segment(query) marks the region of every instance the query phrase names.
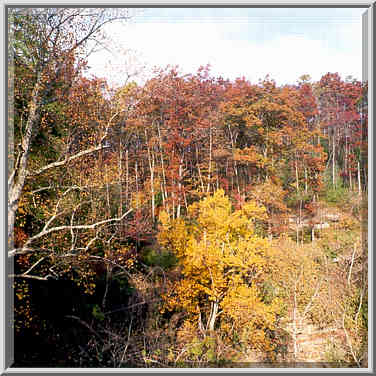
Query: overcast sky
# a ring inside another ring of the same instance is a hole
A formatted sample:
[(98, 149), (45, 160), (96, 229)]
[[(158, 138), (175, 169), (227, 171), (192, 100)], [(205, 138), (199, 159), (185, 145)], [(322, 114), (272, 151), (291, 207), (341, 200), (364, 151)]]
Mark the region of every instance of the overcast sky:
[(302, 9), (296, 8), (229, 8), (195, 8), (174, 9), (170, 8), (149, 8), (132, 10), (136, 14), (127, 25), (110, 24), (105, 31), (114, 39), (117, 48), (133, 51), (124, 55), (120, 53), (111, 54), (104, 52), (93, 54), (89, 60), (90, 72), (121, 82), (125, 78), (123, 71), (133, 72), (134, 67), (143, 62), (147, 64), (149, 68), (155, 66), (177, 65), (186, 73), (195, 72), (200, 65), (210, 64), (213, 75), (232, 79), (243, 76), (255, 83), (268, 74), (280, 84), (293, 83), (303, 74), (309, 74), (315, 81), (328, 72), (339, 72), (343, 78), (349, 75), (361, 80), (362, 58), (362, 15), (367, 9), (355, 8), (321, 8)]

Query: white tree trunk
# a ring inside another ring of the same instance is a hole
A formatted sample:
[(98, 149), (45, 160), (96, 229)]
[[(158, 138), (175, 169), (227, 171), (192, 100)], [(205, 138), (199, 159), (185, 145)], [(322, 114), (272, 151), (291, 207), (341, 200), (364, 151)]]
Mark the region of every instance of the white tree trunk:
[(181, 217), (180, 216), (181, 210), (181, 200), (182, 184), (181, 184), (183, 169), (183, 158), (185, 157), (182, 157), (179, 164), (179, 175), (178, 190), (178, 194), (177, 201), (178, 199), (177, 212), (177, 218)]
[(160, 127), (158, 121), (157, 123), (158, 137), (160, 153), (161, 165), (162, 169), (163, 185), (162, 195), (163, 199), (163, 203), (165, 204), (165, 200), (167, 200), (167, 190), (166, 177), (164, 163), (163, 155), (162, 142)]
[(207, 327), (209, 330), (210, 331), (214, 331), (215, 324), (216, 320), (218, 314), (219, 302), (215, 301), (211, 303), (211, 309), (210, 316), (208, 322)]
[(335, 176), (335, 132), (333, 132), (333, 147), (332, 164), (332, 182), (334, 188), (336, 183)]
[(360, 167), (360, 163), (358, 160), (358, 194), (361, 195), (361, 180)]
[(212, 128), (210, 128), (209, 132), (209, 159), (208, 174), (208, 178), (207, 193), (209, 193), (210, 189), (211, 172), (212, 164)]
[(33, 89), (32, 96), (28, 107), (29, 109), (29, 115), (26, 124), (25, 133), (23, 136), (21, 146), (22, 149), (10, 177), (8, 181), (8, 244), (12, 247), (14, 238), (13, 235), (16, 213), (18, 208), (19, 200), (23, 190), (27, 173), (27, 166), (33, 134), (35, 134), (35, 129), (38, 125), (40, 116), (40, 108), (41, 80), (40, 76), (38, 76), (37, 81)]
[(299, 179), (298, 168), (297, 161), (297, 157), (296, 155), (295, 163), (295, 167), (296, 183), (296, 188), (298, 194), (299, 191)]

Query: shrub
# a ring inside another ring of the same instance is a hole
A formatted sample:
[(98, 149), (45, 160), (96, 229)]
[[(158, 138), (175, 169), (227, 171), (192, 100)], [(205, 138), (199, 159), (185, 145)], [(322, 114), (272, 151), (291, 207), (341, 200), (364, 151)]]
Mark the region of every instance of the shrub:
[(142, 256), (143, 262), (149, 266), (159, 266), (163, 268), (164, 269), (168, 269), (175, 265), (177, 261), (175, 255), (172, 253), (166, 250), (158, 250), (146, 248), (144, 251)]

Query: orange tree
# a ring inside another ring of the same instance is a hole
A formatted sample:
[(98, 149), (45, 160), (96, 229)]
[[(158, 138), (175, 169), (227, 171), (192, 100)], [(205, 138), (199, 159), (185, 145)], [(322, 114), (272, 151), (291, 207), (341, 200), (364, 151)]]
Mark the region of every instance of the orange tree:
[(164, 310), (185, 310), (188, 315), (187, 324), (191, 327), (196, 322), (200, 331), (204, 336), (218, 331), (232, 338), (237, 337), (242, 344), (265, 351), (271, 351), (273, 347), (266, 334), (267, 330), (273, 330), (280, 304), (277, 298), (266, 302), (262, 295), (262, 286), (269, 269), (270, 249), (268, 240), (256, 235), (253, 222), (265, 218), (265, 209), (254, 202), (245, 203), (240, 210), (233, 210), (230, 200), (225, 195), (223, 190), (217, 190), (214, 194), (190, 206), (187, 217), (173, 220), (163, 211), (160, 216), (161, 225), (159, 240), (161, 245), (175, 254), (180, 262), (182, 277), (165, 296)]

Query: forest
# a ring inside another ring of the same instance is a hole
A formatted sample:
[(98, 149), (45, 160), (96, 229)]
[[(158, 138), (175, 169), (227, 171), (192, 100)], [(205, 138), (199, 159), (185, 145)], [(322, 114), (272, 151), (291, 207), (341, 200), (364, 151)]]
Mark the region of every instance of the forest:
[(104, 78), (88, 75), (87, 57), (103, 43), (102, 27), (111, 22), (129, 22), (127, 9), (95, 8), (8, 8), (9, 38), (8, 71), (9, 112), (8, 125), (8, 279), (13, 295), (14, 367), (202, 368), (209, 367), (368, 367), (368, 297), (367, 192), (368, 188), (367, 129), (367, 83), (331, 71), (314, 82), (308, 74), (298, 78), (294, 85), (279, 85), (269, 76), (253, 83), (244, 78), (233, 80), (212, 76), (210, 66), (203, 66), (196, 72), (184, 75), (175, 65), (157, 69), (142, 85), (131, 78), (122, 87), (114, 87)]

